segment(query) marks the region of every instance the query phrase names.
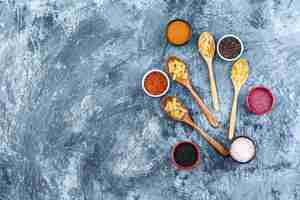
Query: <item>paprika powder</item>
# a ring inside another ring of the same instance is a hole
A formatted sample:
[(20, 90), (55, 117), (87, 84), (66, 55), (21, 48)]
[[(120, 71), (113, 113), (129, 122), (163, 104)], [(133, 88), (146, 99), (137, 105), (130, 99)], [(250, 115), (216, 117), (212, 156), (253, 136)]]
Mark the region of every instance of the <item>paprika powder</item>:
[(143, 87), (146, 93), (151, 96), (157, 97), (161, 96), (166, 93), (169, 87), (169, 81), (166, 74), (163, 72), (159, 70), (151, 70), (151, 71), (147, 73), (144, 77), (143, 82)]

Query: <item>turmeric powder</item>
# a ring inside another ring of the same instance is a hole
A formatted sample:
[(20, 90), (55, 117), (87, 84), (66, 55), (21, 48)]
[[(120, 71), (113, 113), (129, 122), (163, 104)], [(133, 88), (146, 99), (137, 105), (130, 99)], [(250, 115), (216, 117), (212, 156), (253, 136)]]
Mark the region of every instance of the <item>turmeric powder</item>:
[(170, 43), (174, 45), (182, 45), (188, 42), (190, 39), (192, 35), (192, 30), (190, 25), (185, 21), (180, 19), (176, 19), (172, 21), (167, 25), (166, 33), (166, 37), (169, 43)]

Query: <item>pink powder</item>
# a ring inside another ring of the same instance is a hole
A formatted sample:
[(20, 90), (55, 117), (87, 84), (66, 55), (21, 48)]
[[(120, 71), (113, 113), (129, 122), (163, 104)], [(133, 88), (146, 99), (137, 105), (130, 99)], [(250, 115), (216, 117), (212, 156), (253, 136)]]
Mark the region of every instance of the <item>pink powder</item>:
[(272, 107), (274, 103), (274, 98), (270, 90), (262, 86), (258, 86), (253, 88), (252, 88), (247, 97), (247, 106), (249, 110), (250, 111), (260, 115), (264, 114), (270, 111), (271, 111)]

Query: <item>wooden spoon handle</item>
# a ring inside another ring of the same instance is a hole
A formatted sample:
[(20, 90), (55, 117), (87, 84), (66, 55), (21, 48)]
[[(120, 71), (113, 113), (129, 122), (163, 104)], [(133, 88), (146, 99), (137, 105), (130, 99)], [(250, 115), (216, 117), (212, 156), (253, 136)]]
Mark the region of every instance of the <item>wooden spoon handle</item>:
[(231, 141), (233, 139), (235, 131), (236, 119), (237, 111), (237, 107), (238, 99), (239, 91), (235, 91), (234, 98), (233, 102), (232, 109), (230, 117), (230, 121), (229, 128), (228, 137)]
[(212, 64), (212, 62), (209, 62), (208, 65), (209, 79), (210, 81), (211, 93), (213, 105), (213, 107), (215, 111), (219, 111), (220, 110), (219, 103), (218, 95), (217, 91), (216, 82), (214, 76)]
[(204, 103), (202, 99), (199, 96), (191, 85), (190, 83), (188, 86), (187, 84), (187, 87), (191, 93), (193, 97), (198, 105), (202, 110), (204, 115), (207, 119), (210, 124), (215, 128), (219, 127), (219, 122), (217, 120), (212, 114)]
[(221, 155), (225, 157), (229, 155), (229, 150), (226, 148), (225, 148), (223, 144), (222, 144), (218, 141), (208, 135), (203, 129), (198, 126), (191, 120), (186, 120), (185, 122), (195, 129), (213, 148)]

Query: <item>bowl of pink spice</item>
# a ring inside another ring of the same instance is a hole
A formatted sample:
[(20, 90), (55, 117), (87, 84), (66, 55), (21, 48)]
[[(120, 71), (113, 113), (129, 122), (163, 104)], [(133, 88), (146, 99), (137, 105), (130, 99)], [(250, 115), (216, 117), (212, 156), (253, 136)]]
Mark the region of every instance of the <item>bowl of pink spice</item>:
[(260, 85), (259, 86), (255, 86), (251, 88), (246, 98), (246, 103), (247, 109), (251, 112), (256, 114), (257, 115), (262, 115), (271, 112), (273, 107), (275, 103), (275, 98), (270, 89), (264, 86)]

